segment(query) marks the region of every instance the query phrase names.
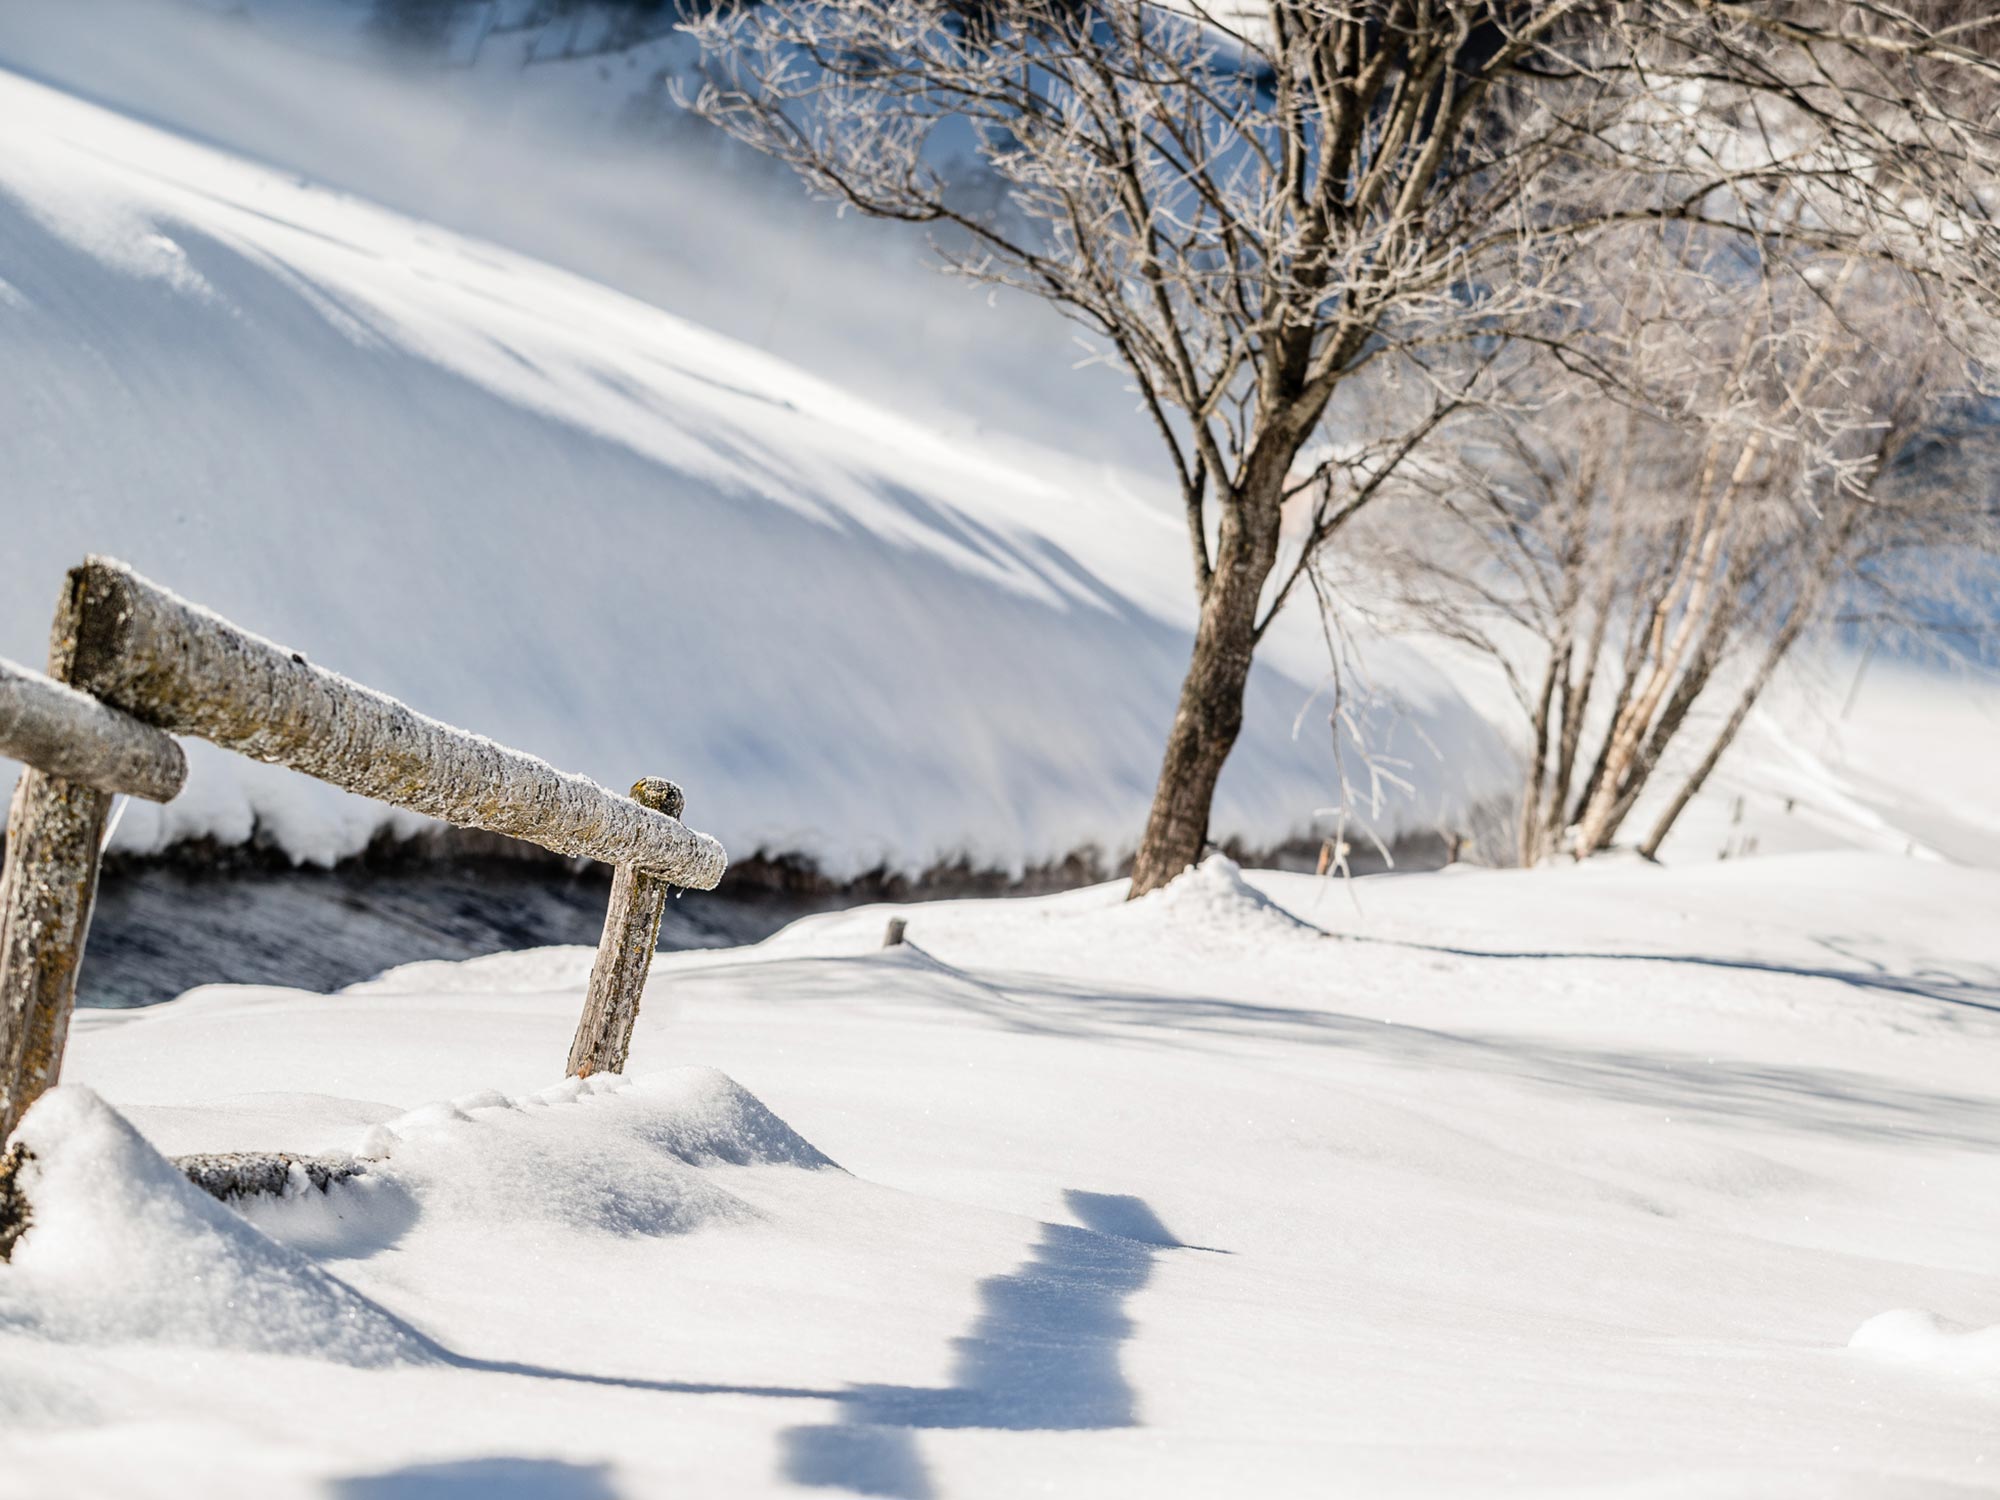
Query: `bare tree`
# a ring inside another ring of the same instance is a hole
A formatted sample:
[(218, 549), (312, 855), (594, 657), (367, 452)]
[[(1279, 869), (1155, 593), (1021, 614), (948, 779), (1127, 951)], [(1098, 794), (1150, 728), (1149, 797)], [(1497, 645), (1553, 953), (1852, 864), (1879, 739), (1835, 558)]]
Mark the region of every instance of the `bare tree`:
[(1402, 499), (1352, 541), (1350, 562), (1396, 620), (1473, 648), (1497, 663), (1523, 718), (1528, 749), (1518, 825), (1518, 860), (1532, 865), (1562, 844), (1582, 858), (1609, 845), (1666, 758), (1718, 692), (1727, 700), (1721, 725), (1640, 846), (1650, 856), (1718, 763), (1789, 652), (1814, 631), (1864, 607), (1881, 623), (1913, 628), (1950, 615), (1962, 582), (1953, 560), (2000, 556), (2000, 512), (1963, 416), (1981, 400), (1982, 363), (1966, 349), (1992, 340), (1980, 310), (1942, 306), (1908, 275), (1852, 256), (1801, 259), (1791, 280), (1707, 261), (1680, 233), (1609, 242), (1602, 260), (1620, 276), (1590, 300), (1619, 309), (1597, 367), (1621, 371), (1617, 386), (1580, 378), (1543, 357), (1512, 372), (1512, 405), (1492, 404), (1458, 423), (1454, 451), (1400, 475)]
[[(1889, 16), (1870, 28), (1774, 27), (1753, 7), (1502, 0), (1288, 0), (1220, 6), (1182, 0), (774, 0), (723, 10), (695, 25), (709, 62), (695, 109), (740, 141), (791, 164), (819, 191), (868, 214), (929, 226), (948, 270), (1044, 298), (1082, 325), (1131, 378), (1163, 441), (1183, 502), (1199, 612), (1195, 640), (1133, 876), (1133, 895), (1166, 883), (1202, 853), (1216, 783), (1242, 726), (1244, 693), (1256, 646), (1317, 555), (1473, 390), (1481, 360), (1503, 336), (1559, 339), (1552, 290), (1566, 257), (1593, 237), (1634, 221), (1695, 221), (1750, 244), (1854, 245), (1873, 255), (1973, 264), (1988, 232), (1981, 202), (1960, 191), (1967, 172), (1989, 155), (1986, 79), (1932, 23)], [(1338, 391), (1388, 372), (1430, 390), (1399, 430), (1366, 434), (1370, 463), (1308, 457)], [(1303, 502), (1312, 508), (1296, 557), (1281, 567), (1283, 519)], [(965, 191), (953, 164), (971, 158), (1002, 188), (986, 197)]]

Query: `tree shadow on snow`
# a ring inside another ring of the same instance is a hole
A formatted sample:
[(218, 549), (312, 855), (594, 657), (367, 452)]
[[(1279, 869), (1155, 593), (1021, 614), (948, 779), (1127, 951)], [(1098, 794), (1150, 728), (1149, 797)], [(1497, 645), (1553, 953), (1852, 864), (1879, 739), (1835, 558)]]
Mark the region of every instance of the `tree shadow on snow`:
[(1435, 1074), (1453, 1070), (1660, 1110), (1852, 1140), (1916, 1141), (1981, 1150), (2000, 1149), (2000, 1121), (1982, 1100), (1948, 1091), (1907, 1085), (1852, 1069), (1689, 1053), (1571, 1044), (1541, 1036), (1445, 1030), (1342, 1013), (1206, 997), (1084, 989), (1042, 976), (1013, 974), (995, 977), (1009, 995), (1033, 997), (1036, 1010), (1058, 1005), (1071, 1018), (1088, 1020), (1088, 1034), (1166, 1048), (1278, 1040), (1367, 1053)]
[[(820, 1001), (950, 1006), (1000, 1028), (1024, 1034), (1084, 1038), (1166, 1050), (1232, 1049), (1268, 1042), (1326, 1047), (1374, 1055), (1430, 1071), (1453, 1070), (1652, 1108), (1847, 1139), (1918, 1141), (1983, 1150), (2000, 1149), (2000, 1119), (1979, 1099), (1841, 1068), (1658, 1050), (1569, 1044), (1549, 1037), (1395, 1024), (1336, 1010), (1176, 993), (1029, 971), (965, 971), (907, 945), (881, 954), (775, 961), (787, 1004)], [(1879, 975), (1697, 957), (1571, 953), (1491, 953), (1403, 943), (1460, 958), (1624, 960), (1753, 969), (1969, 1004), (1940, 977)], [(699, 983), (705, 969), (678, 972), (676, 984)], [(733, 979), (743, 971), (734, 967), (712, 971)], [(1983, 981), (1962, 978), (1952, 983), (1978, 988)]]
[(1154, 1259), (1162, 1249), (1192, 1249), (1176, 1239), (1138, 1197), (1069, 1191), (1065, 1201), (1083, 1227), (1047, 1223), (1030, 1259), (1013, 1272), (980, 1284), (981, 1311), (969, 1331), (957, 1341), (951, 1385), (940, 1387), (857, 1385), (838, 1396), (846, 1410), (840, 1424), (792, 1428), (783, 1435), (785, 1477), (797, 1483), (907, 1500), (926, 1500), (935, 1493), (915, 1441), (923, 1429), (988, 1429), (1022, 1431), (1088, 1431), (1137, 1426), (1136, 1398), (1120, 1367), (1119, 1347), (1133, 1329), (1123, 1305), (1150, 1277)]
[(1907, 974), (1898, 974), (1879, 961), (1864, 957), (1841, 939), (1821, 936), (1813, 941), (1859, 967), (1836, 967), (1720, 955), (1573, 950), (1496, 950), (1362, 934), (1327, 934), (1337, 941), (1429, 952), (1445, 956), (1481, 960), (1546, 962), (1551, 961), (1611, 962), (1693, 967), (1831, 981), (1853, 988), (1932, 1001), (1941, 1005), (2000, 1014), (2000, 972), (1988, 965), (1967, 963), (1962, 972), (1931, 964)]
[(412, 1465), (380, 1474), (341, 1478), (331, 1482), (329, 1493), (340, 1500), (615, 1500), (606, 1465), (579, 1465), (556, 1460), (514, 1457), (490, 1457)]

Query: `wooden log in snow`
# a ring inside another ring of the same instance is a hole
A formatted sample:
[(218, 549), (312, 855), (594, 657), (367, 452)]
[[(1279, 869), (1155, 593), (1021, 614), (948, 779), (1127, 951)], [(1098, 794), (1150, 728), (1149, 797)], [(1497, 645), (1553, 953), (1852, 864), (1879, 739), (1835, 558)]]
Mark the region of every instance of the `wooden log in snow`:
[(223, 1202), (259, 1195), (281, 1196), (294, 1185), (324, 1193), (331, 1185), (362, 1175), (366, 1164), (352, 1158), (304, 1156), (281, 1152), (211, 1153), (174, 1157), (173, 1162), (194, 1186)]
[(157, 802), (167, 802), (180, 792), (186, 777), (186, 759), (181, 749), (170, 736), (43, 674), (0, 657), (0, 754), (100, 791), (128, 794)]
[[(623, 1073), (669, 889), (665, 879), (631, 865), (621, 865), (615, 873), (606, 919), (567, 1068), (568, 1076)], [(631, 796), (641, 804), (677, 818), (684, 810), (683, 793), (673, 782), (647, 777), (634, 785)]]
[[(333, 1185), (364, 1175), (368, 1164), (352, 1158), (304, 1156), (280, 1152), (256, 1153), (213, 1153), (176, 1157), (171, 1160), (193, 1185), (226, 1204), (255, 1196), (282, 1196), (295, 1186), (324, 1193)], [(20, 1172), (34, 1157), (18, 1143), (0, 1155), (0, 1264), (9, 1260), (15, 1244), (33, 1223), (32, 1205), (20, 1182)]]
[(94, 557), (69, 574), (79, 620), (70, 683), (162, 730), (199, 736), (256, 759), (287, 766), (354, 792), (453, 823), (523, 839), (562, 854), (639, 867), (683, 887), (713, 889), (727, 866), (722, 845), (673, 818), (529, 756), (423, 715), (189, 603), (111, 560)]

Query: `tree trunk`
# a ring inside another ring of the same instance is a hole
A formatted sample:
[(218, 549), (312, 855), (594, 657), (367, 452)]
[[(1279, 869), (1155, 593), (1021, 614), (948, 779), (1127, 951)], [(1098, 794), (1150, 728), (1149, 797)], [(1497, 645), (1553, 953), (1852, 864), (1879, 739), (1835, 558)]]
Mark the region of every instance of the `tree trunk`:
[(1814, 614), (1821, 589), (1813, 588), (1807, 601), (1802, 601), (1774, 637), (1749, 684), (1744, 689), (1709, 750), (1661, 814), (1639, 849), (1649, 859), (1656, 858), (1659, 848), (1682, 812), (1698, 793), (1732, 743), (1773, 675)]
[(1627, 765), (1609, 812), (1599, 828), (1594, 843), (1586, 849), (1580, 842), (1574, 852), (1579, 860), (1610, 846), (1698, 699), (1726, 650), (1735, 619), (1734, 610), (1722, 603), (1706, 631), (1694, 657), (1681, 676), (1639, 751)]
[[(1604, 738), (1600, 741), (1596, 755), (1574, 803), (1560, 821), (1564, 830), (1578, 822), (1611, 768), (1612, 739), (1608, 726)], [(1622, 674), (1612, 701), (1609, 718), (1613, 726), (1625, 712), (1637, 680), (1638, 662), (1629, 650), (1622, 661)]]
[(1519, 815), (1517, 858), (1520, 867), (1529, 868), (1538, 863), (1541, 847), (1539, 831), (1541, 818), (1541, 799), (1548, 762), (1548, 743), (1551, 715), (1559, 679), (1566, 678), (1568, 663), (1567, 648), (1559, 649), (1552, 644), (1540, 691), (1530, 725), (1532, 743), (1522, 791)]
[[(1569, 822), (1570, 799), (1586, 716), (1600, 666), (1614, 603), (1617, 579), (1615, 550), (1605, 565), (1593, 607), (1593, 619), (1578, 678), (1573, 685), (1565, 671), (1561, 734), (1555, 778), (1547, 796), (1542, 835), (1542, 851), (1547, 854), (1559, 846)], [(1629, 684), (1631, 674), (1628, 667), (1625, 680)]]
[(1254, 650), (1259, 599), (1277, 558), (1284, 465), (1276, 465), (1276, 473), (1254, 491), (1245, 491), (1223, 507), (1213, 576), (1202, 604), (1190, 665), (1184, 679), (1146, 829), (1135, 859), (1130, 894), (1135, 898), (1165, 885), (1199, 860), (1207, 840), (1212, 804), (1219, 776), (1242, 728), (1245, 694)]

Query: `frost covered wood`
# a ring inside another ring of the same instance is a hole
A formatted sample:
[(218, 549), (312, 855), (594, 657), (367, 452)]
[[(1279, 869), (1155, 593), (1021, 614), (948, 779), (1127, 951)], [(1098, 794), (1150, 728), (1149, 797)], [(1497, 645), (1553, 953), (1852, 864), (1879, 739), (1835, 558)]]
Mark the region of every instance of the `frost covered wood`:
[(105, 792), (125, 793), (158, 802), (167, 802), (179, 793), (186, 779), (185, 755), (169, 736), (36, 671), (0, 657), (0, 754)]
[[(586, 1001), (568, 1062), (568, 1076), (623, 1072), (669, 889), (666, 879), (631, 865), (620, 865), (614, 878), (604, 930), (592, 969)], [(633, 800), (677, 819), (684, 809), (684, 798), (679, 786), (661, 779), (646, 777), (632, 787)]]
[(363, 1174), (366, 1165), (352, 1158), (303, 1156), (284, 1152), (255, 1152), (247, 1153), (207, 1153), (174, 1157), (173, 1164), (197, 1187), (220, 1201), (260, 1195), (280, 1196), (295, 1185), (324, 1193), (330, 1186)]
[[(302, 1156), (283, 1152), (249, 1152), (245, 1153), (203, 1153), (172, 1158), (172, 1163), (193, 1185), (222, 1203), (254, 1196), (282, 1196), (292, 1189), (327, 1192), (332, 1186), (364, 1174), (367, 1164), (354, 1158)], [(17, 1143), (0, 1156), (0, 1264), (9, 1261), (13, 1247), (33, 1222), (33, 1206), (20, 1183), (20, 1173), (34, 1158), (24, 1145)]]
[(20, 777), (9, 813), (5, 870), (0, 876), (0, 1143), (11, 1133), (22, 1113), (58, 1076), (97, 884), (99, 850), (112, 795), (32, 768)]
[[(0, 873), (0, 1144), (5, 1142), (27, 1107), (58, 1077), (97, 885), (99, 853), (112, 800), (109, 792), (31, 765), (18, 780), (8, 818), (5, 868)], [(49, 669), (53, 678), (68, 679), (74, 660), (80, 594), (73, 578), (61, 597), (51, 631)]]
[[(100, 783), (90, 785), (32, 767), (18, 783), (0, 892), (0, 1142), (58, 1076), (97, 880), (98, 857), (113, 787), (134, 779), (170, 796), (186, 772), (179, 749), (157, 731), (169, 727), (395, 805), (619, 866), (602, 949), (571, 1059), (571, 1072), (619, 1071), (623, 1066), (669, 883), (706, 889), (716, 886), (727, 863), (720, 843), (679, 823), (682, 795), (671, 782), (644, 780), (629, 800), (539, 760), (416, 713), (395, 700), (331, 673), (158, 587), (115, 561), (94, 557), (70, 572), (52, 634), (50, 670), (70, 687), (15, 668), (0, 706), (27, 705), (0, 722), (28, 726), (0, 747), (21, 746), (36, 762), (89, 771)], [(136, 756), (147, 774), (124, 774)], [(60, 733), (63, 722), (82, 726), (75, 736)]]
[(280, 764), (360, 794), (452, 823), (531, 841), (557, 853), (648, 869), (686, 888), (712, 889), (727, 865), (720, 842), (582, 777), (560, 772), (546, 762), (421, 715), (395, 700), (325, 669), (155, 585), (114, 560), (93, 557), (69, 576), (81, 613), (72, 683), (158, 728), (202, 737), (255, 759)]

